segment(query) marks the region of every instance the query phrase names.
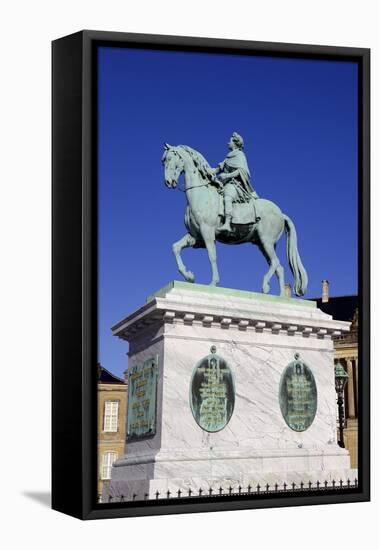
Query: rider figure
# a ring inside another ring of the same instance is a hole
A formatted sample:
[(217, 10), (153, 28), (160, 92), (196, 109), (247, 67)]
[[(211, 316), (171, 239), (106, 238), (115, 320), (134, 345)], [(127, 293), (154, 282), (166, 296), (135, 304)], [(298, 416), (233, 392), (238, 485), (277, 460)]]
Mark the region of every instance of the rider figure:
[(233, 202), (245, 203), (250, 201), (259, 197), (251, 185), (251, 178), (250, 173), (245, 155), (243, 151), (244, 143), (243, 139), (238, 133), (234, 132), (231, 137), (228, 143), (229, 152), (226, 157), (213, 171), (214, 174), (219, 174), (218, 178), (223, 185), (225, 216), (225, 222), (220, 228), (221, 231), (231, 232), (232, 230), (230, 225), (233, 211)]

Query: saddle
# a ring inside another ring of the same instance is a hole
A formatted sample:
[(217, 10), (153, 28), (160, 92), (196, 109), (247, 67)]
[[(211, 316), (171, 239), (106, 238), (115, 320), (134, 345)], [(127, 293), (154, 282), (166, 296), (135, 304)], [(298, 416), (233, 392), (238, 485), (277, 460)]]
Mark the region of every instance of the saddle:
[[(243, 203), (235, 202), (233, 203), (232, 224), (239, 225), (247, 225), (255, 223), (260, 219), (259, 215), (257, 211), (257, 201), (254, 197), (248, 202)], [(219, 210), (219, 215), (224, 218), (224, 200), (222, 195), (220, 195)]]

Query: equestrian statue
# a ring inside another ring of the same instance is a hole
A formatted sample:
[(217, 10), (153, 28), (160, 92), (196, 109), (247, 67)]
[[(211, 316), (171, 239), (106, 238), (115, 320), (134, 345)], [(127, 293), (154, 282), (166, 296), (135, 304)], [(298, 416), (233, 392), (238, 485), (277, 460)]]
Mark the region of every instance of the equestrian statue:
[(212, 271), (211, 285), (218, 285), (219, 279), (216, 251), (216, 241), (226, 244), (236, 244), (251, 243), (257, 245), (269, 264), (269, 269), (263, 278), (262, 291), (267, 294), (270, 290), (270, 280), (275, 272), (278, 279), (281, 296), (285, 296), (284, 270), (276, 253), (276, 244), (286, 229), (287, 237), (287, 258), (294, 277), (294, 291), (297, 296), (303, 296), (307, 290), (308, 278), (298, 251), (296, 229), (291, 219), (283, 213), (275, 203), (259, 197), (252, 186), (250, 172), (244, 150), (244, 142), (242, 137), (234, 131), (228, 143), (229, 152), (224, 160), (216, 168), (212, 168), (202, 154), (186, 145), (171, 146), (165, 143), (162, 161), (164, 168), (166, 186), (173, 189), (177, 187), (180, 175), (184, 173), (185, 182), (184, 189), (187, 199), (187, 207), (184, 221), (187, 232), (181, 239), (173, 244), (173, 250), (179, 271), (188, 282), (195, 282), (194, 274), (185, 267), (181, 255), (182, 249), (189, 247), (207, 249)]

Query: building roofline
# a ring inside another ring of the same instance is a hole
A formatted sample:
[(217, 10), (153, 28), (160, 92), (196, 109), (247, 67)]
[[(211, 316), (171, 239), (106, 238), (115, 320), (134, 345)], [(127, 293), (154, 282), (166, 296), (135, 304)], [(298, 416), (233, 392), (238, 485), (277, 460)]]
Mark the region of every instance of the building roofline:
[(108, 381), (101, 381), (99, 376), (98, 380), (98, 383), (105, 384), (115, 384), (120, 383), (124, 385), (126, 385), (126, 381), (123, 379), (115, 375), (99, 363), (98, 366), (99, 369), (106, 372), (108, 375), (115, 379), (115, 382)]

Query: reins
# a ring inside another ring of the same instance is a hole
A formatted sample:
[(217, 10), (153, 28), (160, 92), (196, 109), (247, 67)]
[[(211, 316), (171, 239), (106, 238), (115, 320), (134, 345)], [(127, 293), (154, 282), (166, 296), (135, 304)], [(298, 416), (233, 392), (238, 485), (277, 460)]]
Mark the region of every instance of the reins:
[[(194, 185), (186, 188), (185, 185), (181, 188), (179, 184), (179, 181), (176, 187), (179, 191), (186, 193), (188, 190), (196, 188), (205, 187), (211, 185), (212, 185), (213, 181), (198, 185)], [(183, 158), (177, 148), (174, 151), (175, 155), (176, 153), (183, 161)], [(190, 152), (190, 156), (192, 156)]]
[(186, 188), (185, 185), (181, 188), (179, 185), (179, 182), (176, 188), (180, 191), (185, 193), (189, 190), (194, 188), (198, 188), (208, 186), (210, 185), (210, 182), (207, 183), (198, 185), (191, 186)]

